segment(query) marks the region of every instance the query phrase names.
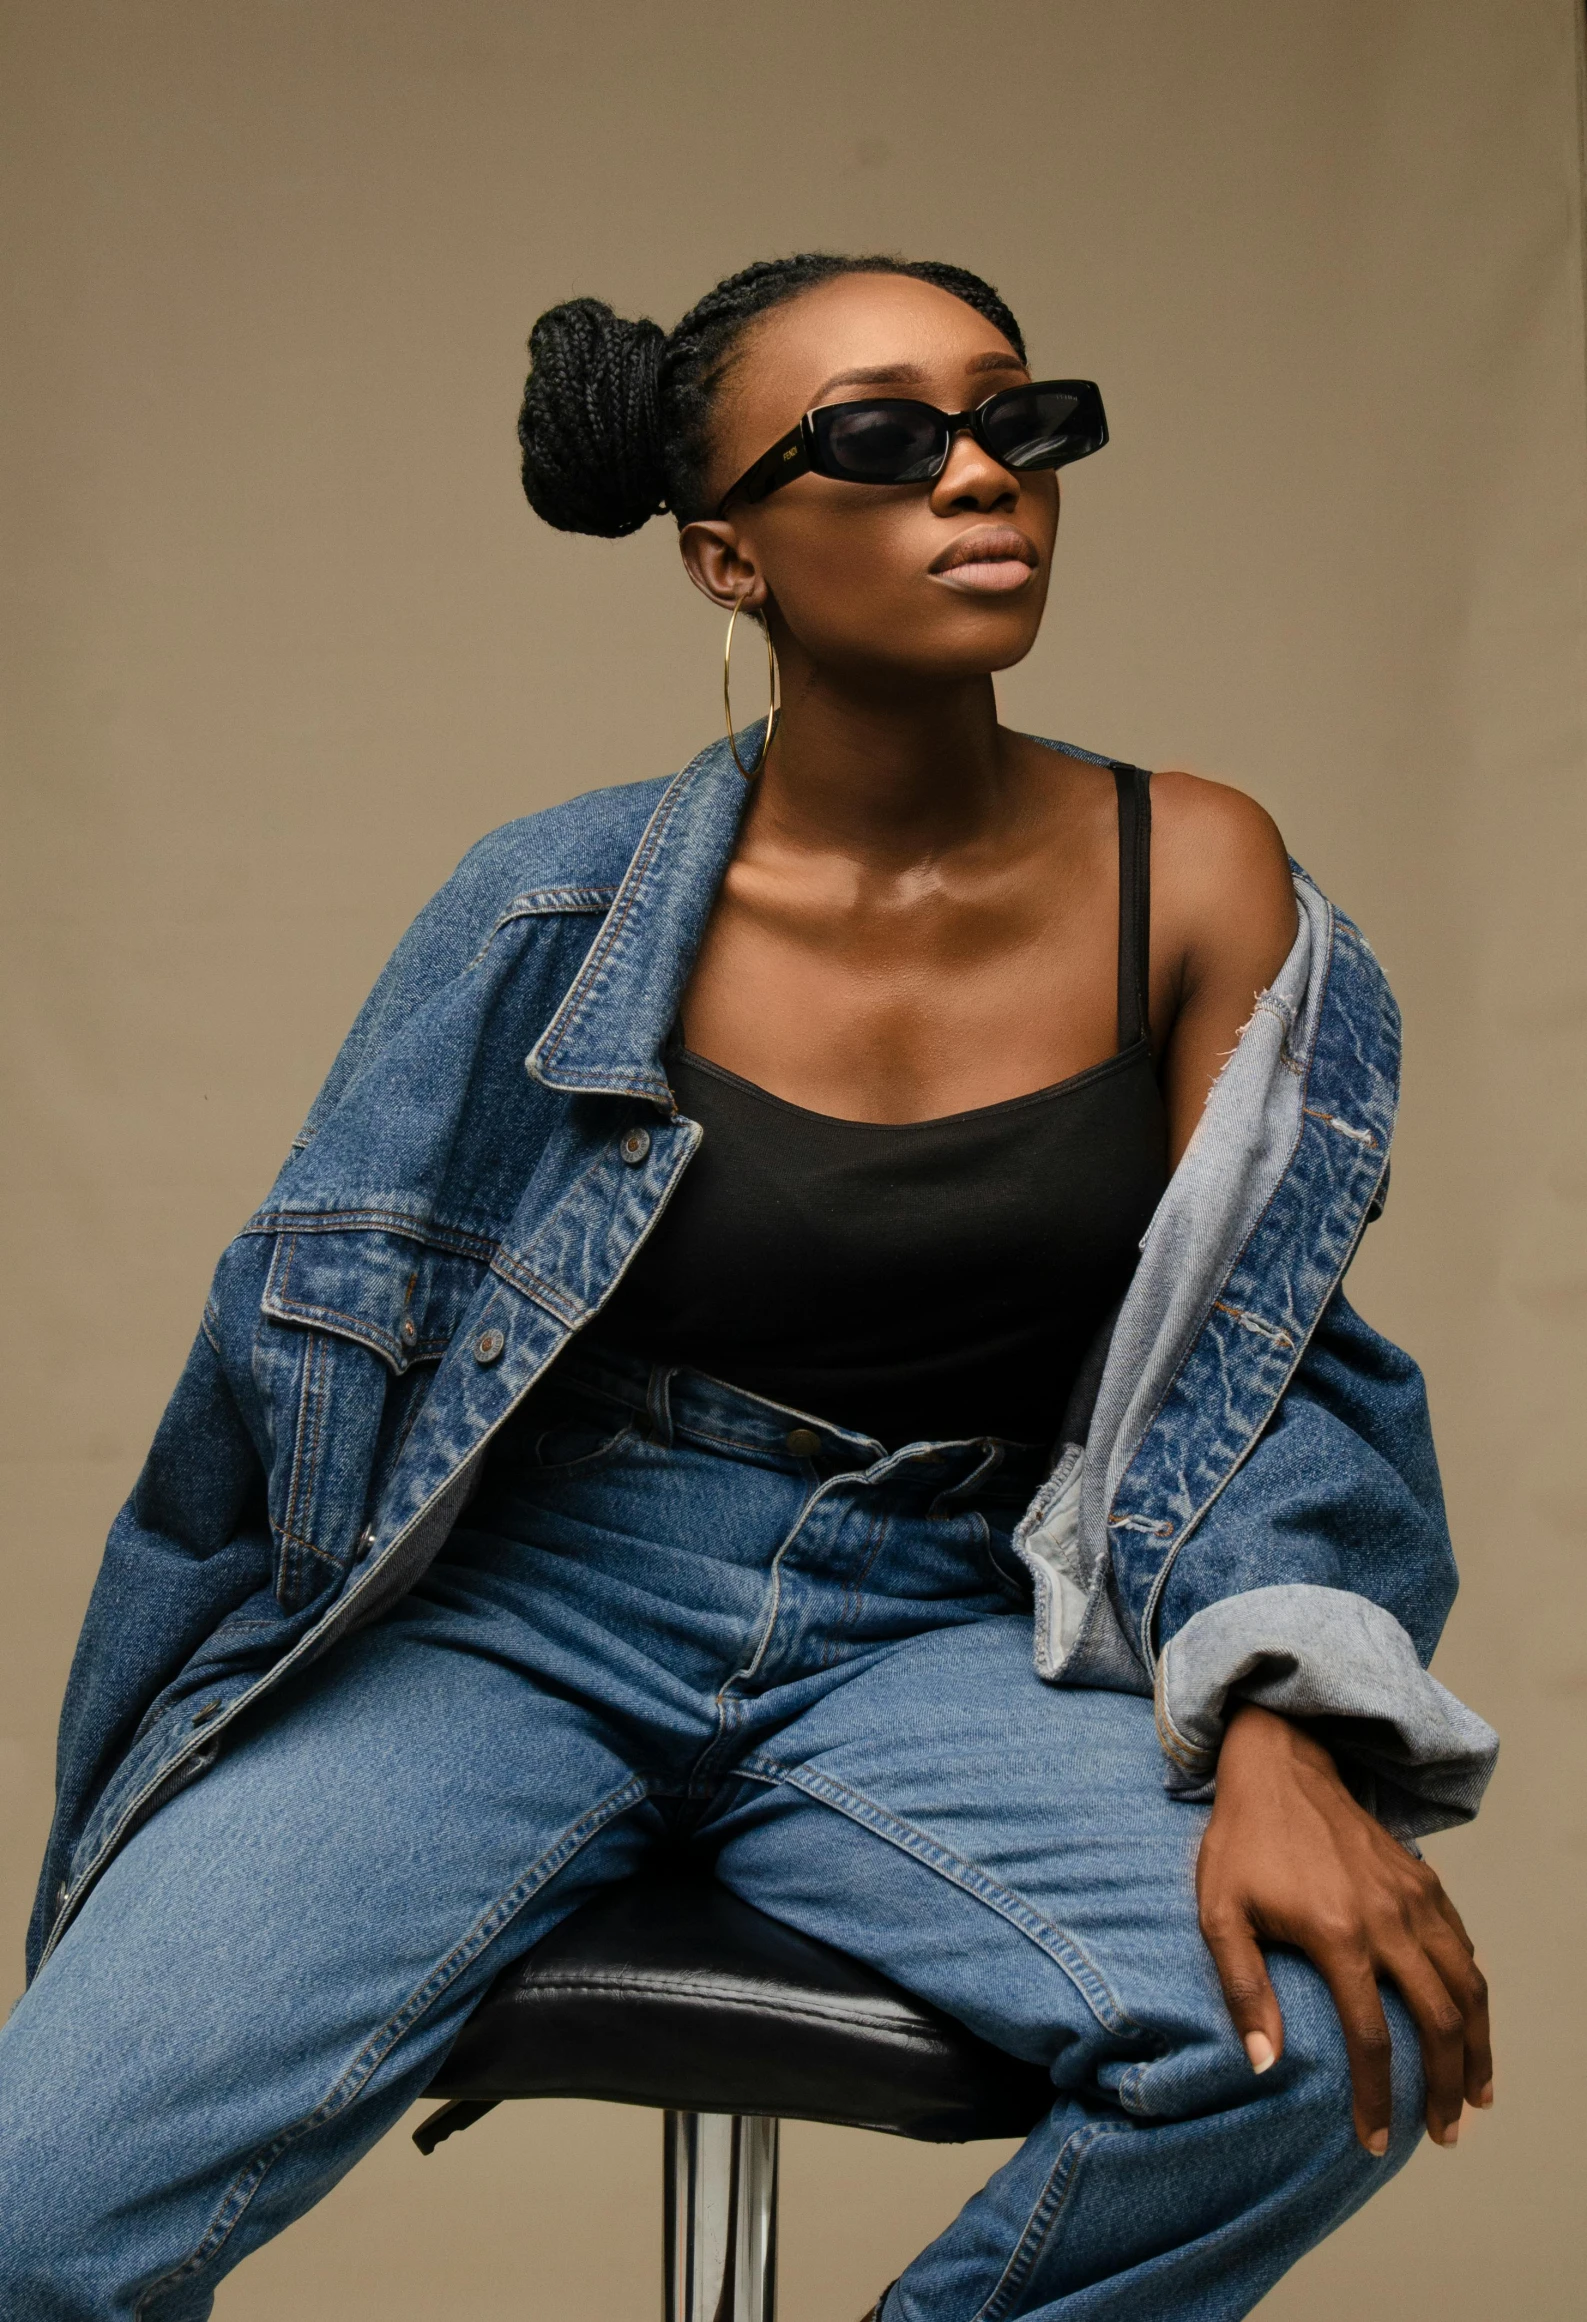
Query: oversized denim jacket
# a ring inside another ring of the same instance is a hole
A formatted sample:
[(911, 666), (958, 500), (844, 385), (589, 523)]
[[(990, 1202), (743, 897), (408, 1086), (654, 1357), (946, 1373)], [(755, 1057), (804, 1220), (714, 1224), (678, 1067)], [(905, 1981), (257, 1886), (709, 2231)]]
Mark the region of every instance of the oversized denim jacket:
[[(238, 1712), (402, 1594), (437, 1552), (477, 1480), (485, 1447), (515, 1405), (612, 1290), (676, 1185), (703, 1132), (674, 1108), (661, 1050), (735, 839), (746, 790), (721, 742), (670, 781), (604, 789), (504, 827), (480, 842), (405, 935), (348, 1037), (269, 1197), (221, 1258), (200, 1331), (139, 1479), (111, 1534), (69, 1680), (60, 1736), (57, 1813), (29, 1946), (36, 1967), (110, 1856), (159, 1803), (212, 1765)], [(1362, 936), (1297, 872), (1300, 929), (1288, 962), (1252, 1017), (1152, 1222), (1081, 1442), (1066, 1445), (1016, 1536), (1034, 1582), (1037, 1668), (1051, 1680), (1153, 1693), (1170, 1787), (1205, 1795), (1232, 1692), (1320, 1721), (1362, 1794), (1407, 1838), (1473, 1814), (1497, 1748), (1489, 1729), (1426, 1673), (1456, 1582), (1418, 1369), (1351, 1312), (1339, 1282), (1385, 1186), (1398, 1074), (1398, 1011)]]

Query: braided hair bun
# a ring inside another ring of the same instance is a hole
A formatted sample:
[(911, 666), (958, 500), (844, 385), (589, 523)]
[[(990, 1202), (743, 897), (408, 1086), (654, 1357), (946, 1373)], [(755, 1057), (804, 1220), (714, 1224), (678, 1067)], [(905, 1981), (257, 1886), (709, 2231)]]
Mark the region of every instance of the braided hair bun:
[(970, 305), (1007, 338), (1023, 362), (1025, 350), (1018, 323), (993, 286), (967, 270), (940, 262), (816, 252), (755, 263), (717, 284), (667, 335), (650, 321), (625, 322), (600, 300), (576, 299), (547, 310), (534, 325), (529, 342), (531, 365), (518, 425), (524, 491), (535, 512), (558, 529), (618, 538), (636, 531), (653, 515), (669, 509), (681, 525), (711, 513), (707, 488), (715, 401), (749, 327), (765, 312), (836, 276), (858, 273), (905, 275), (931, 284)]
[(535, 322), (529, 341), (531, 364), (518, 425), (524, 491), (535, 512), (557, 529), (614, 538), (632, 534), (663, 507), (666, 494), (657, 368), (666, 337), (653, 321), (622, 321), (604, 302), (583, 297), (549, 309)]

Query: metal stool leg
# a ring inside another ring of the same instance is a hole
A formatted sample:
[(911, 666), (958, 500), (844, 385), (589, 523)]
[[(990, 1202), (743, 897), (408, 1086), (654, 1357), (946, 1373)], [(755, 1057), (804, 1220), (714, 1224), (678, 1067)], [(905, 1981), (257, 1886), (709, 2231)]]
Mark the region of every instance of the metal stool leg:
[(775, 2322), (776, 2217), (779, 2125), (777, 2118), (668, 2111), (665, 2115), (665, 2255), (664, 2322)]

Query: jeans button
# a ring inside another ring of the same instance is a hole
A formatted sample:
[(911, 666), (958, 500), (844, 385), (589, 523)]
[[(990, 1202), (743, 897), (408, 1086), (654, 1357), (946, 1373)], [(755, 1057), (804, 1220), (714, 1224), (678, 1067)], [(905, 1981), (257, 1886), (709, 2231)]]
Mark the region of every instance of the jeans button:
[(822, 1438), (813, 1430), (802, 1426), (791, 1429), (785, 1436), (785, 1447), (794, 1457), (807, 1458), (815, 1456), (822, 1448)]
[(638, 1166), (649, 1156), (652, 1142), (650, 1132), (642, 1127), (633, 1127), (621, 1139), (619, 1149), (624, 1162), (630, 1166)]
[(506, 1347), (506, 1336), (500, 1329), (492, 1327), (482, 1332), (475, 1342), (473, 1351), (476, 1362), (486, 1368), (500, 1359)]

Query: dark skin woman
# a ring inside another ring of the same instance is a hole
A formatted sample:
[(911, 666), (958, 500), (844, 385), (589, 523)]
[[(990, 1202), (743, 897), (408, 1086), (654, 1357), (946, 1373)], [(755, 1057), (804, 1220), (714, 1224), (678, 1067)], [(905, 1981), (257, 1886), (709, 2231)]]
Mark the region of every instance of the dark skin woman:
[[(1008, 471), (962, 431), (934, 483), (877, 489), (807, 473), (759, 502), (683, 526), (679, 546), (692, 581), (718, 605), (760, 615), (779, 655), (783, 708), (683, 1006), (689, 1048), (794, 1104), (852, 1120), (908, 1122), (987, 1105), (1065, 1080), (1113, 1051), (1117, 865), (1113, 784), (1106, 771), (1052, 752), (999, 724), (992, 677), (1030, 653), (1044, 612), (1060, 518), (1057, 475)], [(1465, 1929), (1435, 1872), (1392, 1839), (1351, 1797), (1327, 1749), (1288, 1719), (1245, 1703), (1231, 1716), (1197, 1874), (1201, 1922), (1234, 2021), (1259, 2072), (1283, 2051), (1284, 2027), (1260, 1947), (1292, 1944), (1313, 1959), (1333, 1995), (1350, 2049), (1356, 2134), (1375, 2153), (1388, 2146), (1390, 2042), (1376, 1979), (1397, 1984), (1418, 2026), (1427, 2080), (1427, 2133), (1454, 2146), (1464, 2102), (1486, 2107), (1494, 2095), (1486, 1989)], [(1295, 939), (1295, 902), (1283, 840), (1265, 810), (1239, 791), (1181, 772), (1153, 777), (1151, 1025), (1177, 1163), (1224, 1061)], [(721, 493), (806, 410), (863, 393), (907, 395), (958, 412), (1031, 375), (1012, 346), (959, 298), (904, 276), (857, 274), (818, 285), (753, 324), (720, 399), (712, 480)]]
[(613, 782), (487, 833), (400, 941), (263, 1203), (222, 1256), (187, 1367), (105, 1552), (62, 1712), (57, 1813), (33, 1924), (30, 1987), (0, 2031), (0, 2308), (49, 2322), (201, 2322), (223, 2275), (312, 2206), (425, 2093), (485, 1993), (579, 1908), (667, 1860), (898, 1984), (1042, 2075), (1040, 2114), (1016, 2150), (879, 2299), (875, 2322), (1233, 2322), (1410, 2157), (1492, 2096), (1486, 1997), (1462, 1923), (1413, 1842), (1474, 1813), (1497, 1740), (1427, 1669), (1456, 1582), (1420, 1372), (1348, 1305), (1344, 1271), (1384, 1193), (1398, 1082), (1398, 1016), (1375, 959), (1240, 792), (1042, 742), (999, 725), (993, 682), (1035, 643), (1056, 551), (1060, 467), (1107, 441), (1095, 385), (1031, 378), (1017, 321), (992, 285), (954, 265), (809, 254), (755, 264), (714, 287), (670, 333), (576, 299), (538, 318), (519, 431), (529, 503), (553, 527), (617, 539), (669, 513), (693, 583), (780, 666), (780, 718), (712, 742), (676, 776)]

